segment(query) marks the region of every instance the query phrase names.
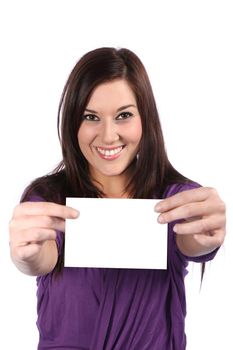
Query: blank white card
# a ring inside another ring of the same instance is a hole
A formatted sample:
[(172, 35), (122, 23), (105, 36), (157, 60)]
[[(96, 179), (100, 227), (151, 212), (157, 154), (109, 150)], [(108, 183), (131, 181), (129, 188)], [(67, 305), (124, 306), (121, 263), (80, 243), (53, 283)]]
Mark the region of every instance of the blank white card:
[(78, 210), (80, 214), (77, 219), (70, 219), (66, 220), (65, 240), (65, 267), (119, 268), (160, 269), (167, 269), (167, 225), (158, 224), (157, 220), (158, 214), (154, 211), (154, 207), (158, 201), (153, 199), (130, 199), (88, 198), (66, 198), (66, 205), (74, 208)]

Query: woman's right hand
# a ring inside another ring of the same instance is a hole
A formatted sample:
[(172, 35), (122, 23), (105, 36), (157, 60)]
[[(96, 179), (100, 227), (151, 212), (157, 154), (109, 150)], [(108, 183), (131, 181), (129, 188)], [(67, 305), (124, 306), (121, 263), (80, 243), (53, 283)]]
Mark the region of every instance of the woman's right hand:
[(63, 232), (65, 231), (65, 219), (73, 219), (78, 217), (78, 212), (74, 209), (63, 205), (47, 202), (25, 202), (16, 206), (13, 213), (13, 216), (9, 224), (10, 244), (11, 257), (16, 266), (23, 272), (27, 274), (34, 275), (44, 274), (50, 272), (56, 265), (58, 254), (55, 240), (57, 230)]

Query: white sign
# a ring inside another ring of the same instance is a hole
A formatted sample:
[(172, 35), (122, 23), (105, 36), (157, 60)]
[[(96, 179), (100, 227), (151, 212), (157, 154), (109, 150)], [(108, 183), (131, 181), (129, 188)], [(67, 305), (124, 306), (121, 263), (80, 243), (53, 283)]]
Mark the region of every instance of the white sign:
[(65, 267), (72, 267), (120, 268), (159, 269), (167, 269), (167, 225), (158, 224), (157, 220), (158, 214), (153, 210), (158, 200), (150, 199), (121, 199), (99, 198), (67, 198), (66, 205), (78, 210), (80, 214), (77, 219), (70, 219), (66, 220), (65, 240)]

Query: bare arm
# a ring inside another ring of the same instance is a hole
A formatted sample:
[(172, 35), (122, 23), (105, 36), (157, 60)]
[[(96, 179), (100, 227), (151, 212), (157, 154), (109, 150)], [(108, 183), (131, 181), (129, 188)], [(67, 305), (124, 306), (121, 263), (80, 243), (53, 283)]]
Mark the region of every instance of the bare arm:
[(215, 189), (202, 187), (179, 193), (160, 202), (158, 206), (154, 209), (160, 213), (158, 220), (162, 223), (167, 223), (178, 220), (182, 220), (182, 222), (178, 223), (174, 226), (174, 230), (176, 233), (176, 238), (177, 246), (184, 255), (190, 256), (199, 256), (207, 254), (219, 247), (223, 243), (225, 236), (225, 230), (226, 222), (225, 211), (226, 213), (225, 205)]
[(65, 231), (65, 219), (73, 219), (78, 217), (78, 212), (71, 208), (59, 204), (44, 202), (25, 202), (16, 207), (9, 225), (10, 241), (10, 250), (12, 260), (18, 269), (22, 272), (29, 275), (43, 275), (52, 271), (57, 262), (58, 256), (56, 241), (56, 230), (63, 232)]

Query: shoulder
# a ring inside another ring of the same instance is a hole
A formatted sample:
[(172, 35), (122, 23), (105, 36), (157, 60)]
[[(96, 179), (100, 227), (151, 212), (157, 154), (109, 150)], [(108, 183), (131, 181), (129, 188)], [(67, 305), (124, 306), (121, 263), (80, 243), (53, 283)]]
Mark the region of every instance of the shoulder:
[(163, 198), (166, 198), (174, 195), (180, 192), (181, 192), (197, 188), (201, 187), (201, 185), (199, 183), (192, 181), (187, 180), (187, 181), (179, 183), (177, 183), (169, 184), (166, 188), (163, 194)]
[(21, 198), (21, 202), (23, 202), (29, 200), (33, 197), (37, 197), (42, 198), (47, 201), (51, 201), (55, 202), (60, 203), (62, 204), (65, 190), (66, 177), (64, 172), (62, 171), (60, 172), (44, 176), (36, 179), (30, 183), (24, 191), (22, 196)]

